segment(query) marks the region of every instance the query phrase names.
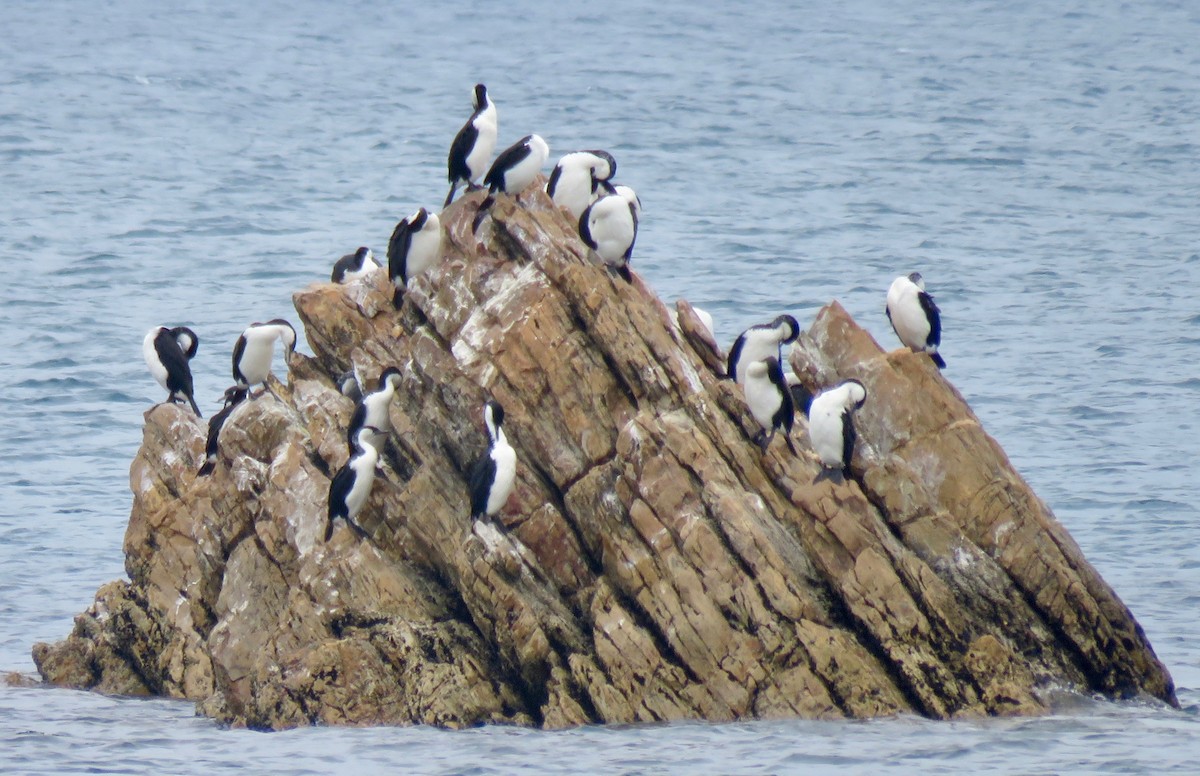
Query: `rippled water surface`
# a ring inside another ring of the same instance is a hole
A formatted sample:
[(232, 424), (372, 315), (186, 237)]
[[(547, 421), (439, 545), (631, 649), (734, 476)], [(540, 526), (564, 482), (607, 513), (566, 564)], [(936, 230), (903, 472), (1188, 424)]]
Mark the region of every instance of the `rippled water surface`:
[(139, 443), (143, 411), (162, 396), (140, 358), (141, 337), (152, 324), (190, 324), (203, 340), (194, 368), (200, 405), (210, 413), (226, 382), (231, 343), (249, 321), (291, 317), (290, 292), (328, 276), (333, 259), (363, 243), (381, 252), (398, 217), (445, 198), (445, 149), (468, 113), (470, 85), (485, 80), (500, 108), (501, 146), (536, 131), (557, 151), (607, 147), (646, 205), (634, 266), (668, 301), (683, 296), (713, 312), (721, 340), (786, 310), (806, 320), (836, 297), (888, 347), (897, 345), (881, 310), (892, 277), (919, 268), (944, 311), (946, 373), (1142, 624), (1178, 684), (1183, 710), (1067, 698), (1048, 719), (940, 723), (910, 718), (854, 723), (775, 722), (595, 728), (550, 733), (494, 727), (456, 733), (424, 729), (309, 729), (269, 735), (219, 729), (180, 702), (113, 699), (71, 691), (0, 688), (0, 770), (7, 772), (362, 772), (364, 767), (427, 772), (509, 773), (554, 770), (637, 772), (1194, 772), (1200, 695), (1198, 511), (1200, 284), (1200, 5), (1168, 2), (850, 2), (790, 7), (754, 0), (720, 10), (695, 3), (396, 4), (368, 2), (153, 3), (8, 0), (0, 8), (0, 410), (0, 669), (31, 673), (30, 644), (64, 637), (101, 582), (122, 576), (129, 463)]

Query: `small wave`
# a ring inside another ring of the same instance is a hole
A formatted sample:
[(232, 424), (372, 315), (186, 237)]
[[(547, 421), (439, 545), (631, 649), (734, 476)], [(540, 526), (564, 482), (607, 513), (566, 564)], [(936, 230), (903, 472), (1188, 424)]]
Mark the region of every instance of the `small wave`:
[(924, 163), (933, 164), (955, 165), (985, 167), (1024, 166), (1025, 160), (1003, 157), (989, 157), (985, 156), (975, 157), (944, 157), (932, 155), (928, 155), (919, 160)]

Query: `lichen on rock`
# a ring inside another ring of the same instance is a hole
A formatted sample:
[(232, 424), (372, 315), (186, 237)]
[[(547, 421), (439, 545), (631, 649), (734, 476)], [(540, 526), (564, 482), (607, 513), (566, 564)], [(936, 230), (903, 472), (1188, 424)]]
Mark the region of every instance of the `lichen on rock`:
[[(447, 232), (442, 265), (412, 282), (397, 312), (385, 270), (350, 285), (315, 284), (293, 297), (314, 356), (293, 355), (287, 384), (234, 410), (222, 431), (220, 461), (212, 477), (196, 478), (206, 440), (199, 420), (171, 404), (147, 412), (143, 444), (130, 469), (133, 508), (124, 544), (129, 581), (108, 583), (62, 643), (34, 646), (34, 659), (46, 682), (122, 694), (157, 694), (194, 700), (205, 713), (231, 724), (273, 729), (310, 724), (540, 725), (766, 717), (861, 718), (913, 711), (936, 718), (1046, 712), (1048, 690), (1064, 689), (1175, 702), (1172, 683), (1135, 621), (926, 355), (884, 351), (835, 303), (824, 309), (792, 353), (791, 366), (811, 390), (853, 377), (867, 385), (870, 400), (857, 416), (860, 443), (846, 483), (824, 480), (798, 417), (794, 457), (778, 439), (764, 455), (750, 439), (757, 428), (733, 382), (721, 379), (721, 354), (686, 302), (669, 311), (636, 275), (630, 284), (589, 262), (570, 221), (539, 191), (519, 205), (501, 196), (477, 236), (470, 229), (479, 194), (465, 196), (441, 214)], [(350, 368), (367, 380), (393, 364), (403, 372), (379, 476), (359, 519), (370, 541), (341, 526), (323, 543), (328, 478), (346, 461), (345, 431), (354, 405), (337, 391), (334, 380)], [(505, 406), (505, 430), (518, 455), (517, 484), (498, 525), (470, 520), (466, 473), (485, 445), (479, 408), (488, 397)]]

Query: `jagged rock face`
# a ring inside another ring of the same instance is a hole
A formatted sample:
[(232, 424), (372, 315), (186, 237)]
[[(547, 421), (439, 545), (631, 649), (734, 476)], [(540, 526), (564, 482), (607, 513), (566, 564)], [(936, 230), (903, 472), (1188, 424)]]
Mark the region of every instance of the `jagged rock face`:
[[(669, 312), (638, 278), (630, 285), (588, 262), (570, 221), (542, 195), (529, 193), (520, 207), (502, 196), (475, 238), (469, 228), (480, 194), (467, 196), (446, 210), (446, 261), (414, 282), (398, 312), (384, 270), (350, 286), (314, 285), (294, 297), (315, 357), (294, 356), (287, 387), (238, 407), (225, 423), (217, 472), (197, 479), (205, 432), (190, 413), (165, 404), (147, 412), (144, 443), (130, 470), (134, 504), (125, 544), (130, 582), (109, 583), (66, 641), (33, 649), (46, 681), (119, 693), (155, 693), (194, 699), (207, 714), (234, 724), (274, 728), (316, 723), (423, 723), (450, 726), (503, 722), (557, 727), (581, 723), (764, 717), (864, 717), (914, 711), (935, 717), (1041, 713), (1050, 688), (1174, 699), (1172, 683), (1133, 619), (925, 355), (883, 351), (835, 304), (825, 310), (791, 357), (798, 374), (813, 389), (855, 376), (870, 394), (857, 419), (861, 442), (847, 483), (823, 478), (798, 418), (797, 457), (778, 439), (764, 456), (749, 438), (758, 429), (733, 382), (719, 379), (721, 355), (685, 302)], [(390, 414), (394, 427), (369, 501), (359, 517), (370, 542), (339, 525), (329, 543), (322, 542), (329, 477), (348, 457), (344, 434), (353, 406), (332, 384), (349, 367), (369, 381), (393, 364), (405, 375)], [(465, 472), (486, 447), (480, 406), (489, 396), (504, 404), (507, 436), (518, 453), (517, 485), (497, 525), (471, 522)]]

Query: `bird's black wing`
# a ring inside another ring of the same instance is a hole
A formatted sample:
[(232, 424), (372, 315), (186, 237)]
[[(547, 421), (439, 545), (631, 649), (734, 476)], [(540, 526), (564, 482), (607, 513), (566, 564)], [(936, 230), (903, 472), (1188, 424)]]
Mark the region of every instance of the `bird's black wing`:
[(528, 135), (506, 149), (496, 158), (484, 179), (484, 183), (488, 186), (492, 193), (504, 190), (504, 173), (514, 167), (526, 158), (533, 152), (529, 144), (533, 135)]
[(547, 194), (553, 199), (556, 189), (562, 173), (562, 166), (560, 162), (553, 169), (546, 187)]
[(940, 346), (941, 334), (941, 330), (940, 311), (933, 299), (928, 293), (922, 291), (918, 295), (919, 302), (925, 314), (930, 326), (930, 330), (926, 340), (926, 345)]
[(356, 254), (348, 254), (341, 257), (335, 264), (331, 276), (331, 282), (338, 283), (342, 282), (347, 272), (351, 270), (354, 264), (356, 258)]
[(360, 401), (357, 405), (351, 419), (347, 432), (347, 441), (350, 454), (353, 456), (356, 450), (356, 437), (358, 433), (363, 427), (365, 423), (367, 411), (366, 405), (364, 401)]
[(167, 388), (172, 394), (179, 393), (185, 396), (191, 396), (193, 391), (193, 383), (187, 356), (174, 335), (169, 331), (160, 331), (153, 342), (158, 357), (167, 372)]
[(387, 251), (389, 271), (389, 276), (396, 285), (407, 284), (407, 256), (412, 242), (412, 231), (410, 222), (405, 218), (398, 222), (391, 236)]
[(597, 249), (597, 244), (591, 235), (589, 223), (590, 215), (593, 205), (589, 205), (581, 214), (578, 223), (578, 231), (581, 238), (587, 246), (593, 250)]
[(737, 380), (736, 368), (746, 341), (746, 333), (744, 332), (737, 337), (727, 357), (727, 378)]
[(781, 404), (772, 420), (775, 428), (783, 428), (786, 433), (790, 433), (794, 424), (795, 406), (791, 392), (788, 386), (782, 370), (782, 365), (776, 360), (773, 369), (769, 369), (768, 374), (771, 382), (781, 396)]
[(237, 384), (247, 386), (249, 385), (247, 380), (240, 370), (240, 360), (245, 350), (247, 344), (245, 335), (241, 334), (236, 342), (232, 356), (232, 374), (233, 378)]
[(448, 168), (448, 180), (452, 185), (459, 181), (470, 181), (471, 173), (467, 163), (467, 158), (472, 150), (478, 138), (478, 130), (474, 124), (475, 113), (463, 126), (456, 135), (451, 145), (447, 160)]
[(853, 422), (852, 416), (849, 410), (844, 410), (842, 414), (843, 432), (843, 473), (848, 479), (850, 476), (850, 468), (853, 452), (857, 437)]
[(471, 502), (471, 517), (475, 518), (485, 514), (491, 486), (494, 481), (496, 472), (496, 463), (486, 451), (472, 466), (469, 479), (469, 483)]
[(328, 519), (325, 536), (326, 542), (332, 537), (333, 521), (336, 517), (347, 518), (346, 498), (352, 488), (353, 480), (353, 470), (348, 463), (339, 470), (330, 483), (328, 499)]
[(624, 255), (624, 259), (627, 263), (631, 258), (632, 252), (637, 235), (638, 227), (638, 218), (636, 209), (632, 203), (628, 203), (633, 225), (633, 236), (627, 249)]
[(226, 419), (236, 407), (237, 403), (227, 405), (215, 415), (210, 418), (206, 443), (206, 461), (198, 472), (198, 476), (205, 476), (211, 473), (214, 469), (219, 450), (219, 435)]

